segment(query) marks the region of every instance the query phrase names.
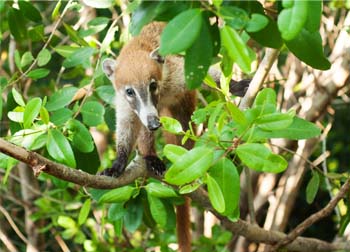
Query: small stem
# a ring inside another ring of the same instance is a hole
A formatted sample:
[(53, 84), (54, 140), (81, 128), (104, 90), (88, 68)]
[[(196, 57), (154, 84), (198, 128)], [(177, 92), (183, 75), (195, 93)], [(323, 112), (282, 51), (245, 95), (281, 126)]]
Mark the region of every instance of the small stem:
[(248, 167), (245, 167), (244, 172), (245, 170), (246, 180), (247, 196), (249, 213), (250, 221), (251, 224), (256, 224), (256, 219), (254, 207), (254, 197), (253, 192), (251, 175), (250, 170)]
[[(62, 13), (54, 26), (54, 27), (48, 39), (44, 45), (42, 49), (43, 50), (47, 48), (53, 37), (58, 27), (67, 11), (73, 0), (69, 0)], [(34, 68), (38, 61), (38, 57), (36, 57), (33, 62), (26, 71), (19, 76), (19, 77), (7, 85), (8, 86), (10, 86), (14, 84), (25, 77), (30, 71)]]

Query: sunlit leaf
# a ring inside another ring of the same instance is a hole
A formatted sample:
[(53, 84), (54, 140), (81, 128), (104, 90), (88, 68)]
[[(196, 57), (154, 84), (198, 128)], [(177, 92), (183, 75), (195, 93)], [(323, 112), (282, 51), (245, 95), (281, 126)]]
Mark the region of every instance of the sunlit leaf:
[(24, 125), (24, 128), (29, 128), (32, 123), (34, 120), (38, 115), (40, 111), (42, 103), (42, 101), (41, 99), (37, 97), (30, 100), (27, 104), (24, 111), (23, 121)]
[(209, 199), (212, 205), (219, 213), (223, 213), (225, 210), (225, 202), (224, 197), (219, 185), (218, 184), (215, 179), (208, 175), (207, 177), (207, 181), (208, 193)]
[(48, 135), (46, 147), (51, 157), (52, 157), (59, 162), (63, 163), (71, 167), (75, 168), (76, 166), (76, 162), (75, 160), (73, 151), (68, 141), (62, 133), (56, 129), (52, 129), (48, 131)]
[(51, 53), (46, 49), (42, 49), (39, 53), (37, 57), (38, 62), (37, 63), (39, 67), (40, 65), (40, 67), (45, 65), (50, 61), (51, 57)]
[(99, 203), (117, 203), (124, 202), (130, 199), (133, 194), (135, 190), (135, 188), (131, 186), (124, 186), (119, 188), (113, 189), (109, 191), (100, 197), (102, 198), (99, 199)]
[(173, 118), (169, 117), (166, 117), (164, 116), (160, 118), (160, 122), (161, 122), (164, 129), (165, 130), (169, 132), (174, 134), (178, 134), (182, 132), (183, 132), (182, 126), (181, 126), (180, 122)]
[(87, 199), (84, 203), (81, 209), (80, 210), (78, 217), (78, 224), (79, 226), (85, 223), (85, 221), (86, 221), (90, 211), (91, 207), (91, 199)]
[(251, 69), (251, 60), (250, 58), (248, 49), (242, 39), (237, 32), (237, 31), (230, 27), (226, 25), (224, 27), (220, 29), (220, 33), (222, 46), (226, 48), (227, 51), (229, 56), (233, 59), (244, 72), (249, 73)]
[(204, 175), (205, 171), (210, 167), (213, 160), (213, 152), (210, 148), (202, 147), (192, 149), (185, 154), (181, 156), (181, 158), (174, 163), (165, 174), (165, 181), (171, 184), (178, 185), (182, 185), (191, 182), (196, 179)]
[(160, 54), (163, 55), (179, 53), (185, 50), (191, 46), (200, 33), (202, 22), (201, 9), (190, 9), (183, 12), (170, 21), (164, 29), (161, 35), (161, 45), (159, 51)]
[(105, 110), (103, 106), (103, 105), (98, 102), (94, 101), (88, 101), (90, 102), (86, 102), (82, 107), (81, 112), (83, 118), (83, 122), (89, 126), (96, 126), (104, 122), (104, 116)]
[(307, 185), (306, 190), (306, 200), (308, 204), (311, 204), (314, 200), (317, 194), (320, 182), (319, 174), (315, 171), (313, 171), (312, 174), (312, 176)]

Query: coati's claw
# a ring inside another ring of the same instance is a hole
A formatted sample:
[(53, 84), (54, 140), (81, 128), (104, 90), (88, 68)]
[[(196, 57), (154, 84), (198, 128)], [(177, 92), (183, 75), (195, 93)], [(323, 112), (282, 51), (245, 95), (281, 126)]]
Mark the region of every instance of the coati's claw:
[(162, 160), (161, 160), (156, 156), (145, 156), (144, 159), (145, 160), (147, 169), (153, 172), (158, 176), (162, 176), (164, 173), (166, 169), (165, 165)]
[(237, 96), (242, 97), (244, 96), (248, 88), (251, 81), (251, 79), (244, 79), (239, 81), (231, 80), (230, 84), (229, 89), (232, 94)]
[(111, 168), (108, 168), (99, 173), (99, 175), (103, 175), (113, 177), (119, 177), (123, 172), (125, 170), (126, 164), (125, 162), (120, 162), (123, 160), (121, 159), (120, 158), (115, 161), (114, 162)]
[(98, 174), (98, 175), (102, 175), (112, 177), (117, 177), (120, 175), (112, 168), (106, 168), (106, 169), (102, 171), (99, 173)]

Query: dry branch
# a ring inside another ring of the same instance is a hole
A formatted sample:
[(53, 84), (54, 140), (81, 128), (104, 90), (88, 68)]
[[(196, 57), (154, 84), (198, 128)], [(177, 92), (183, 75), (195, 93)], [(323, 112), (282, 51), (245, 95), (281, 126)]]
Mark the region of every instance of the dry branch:
[[(61, 164), (56, 163), (34, 152), (32, 152), (8, 142), (0, 138), (0, 152), (1, 152), (27, 164), (33, 169), (35, 174), (39, 172), (44, 172), (66, 181), (72, 182), (79, 185), (84, 186), (101, 189), (107, 189), (119, 187), (131, 183), (136, 179), (140, 177), (148, 176), (143, 159), (138, 156), (128, 167), (124, 174), (118, 178), (114, 178), (103, 176), (98, 176), (89, 174), (80, 170), (73, 169)], [(271, 244), (275, 244), (284, 239), (288, 236), (281, 232), (273, 231), (269, 231), (241, 220), (236, 222), (232, 222), (220, 215), (211, 207), (206, 191), (200, 188), (189, 196), (203, 207), (212, 212), (220, 219), (225, 227), (236, 235), (240, 235), (245, 237), (251, 241)], [(327, 251), (343, 249), (350, 249), (350, 243), (336, 243), (332, 244), (316, 239), (299, 237), (285, 247), (294, 251)]]

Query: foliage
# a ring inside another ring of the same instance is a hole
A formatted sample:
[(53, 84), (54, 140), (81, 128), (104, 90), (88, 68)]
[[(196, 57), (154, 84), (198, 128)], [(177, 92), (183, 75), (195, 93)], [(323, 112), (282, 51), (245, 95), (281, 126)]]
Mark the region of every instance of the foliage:
[[(128, 32), (136, 36), (144, 25), (154, 20), (169, 22), (161, 36), (160, 54), (164, 55), (173, 54), (184, 54), (186, 83), (189, 89), (199, 88), (203, 81), (210, 86), (214, 86), (217, 92), (215, 99), (208, 95), (209, 104), (198, 108), (192, 116), (192, 121), (196, 126), (205, 125), (205, 132), (199, 137), (193, 129), (183, 131), (181, 124), (172, 118), (160, 118), (165, 131), (183, 136), (183, 144), (190, 139), (196, 142), (196, 147), (188, 151), (179, 146), (167, 145), (161, 151), (170, 163), (163, 182), (151, 179), (111, 190), (76, 190), (73, 185), (45, 175), (40, 175), (41, 184), (52, 184), (34, 203), (39, 209), (33, 216), (34, 220), (44, 219), (51, 224), (41, 231), (46, 232), (52, 228), (58, 228), (63, 238), (77, 250), (94, 251), (118, 251), (117, 247), (134, 246), (128, 251), (142, 251), (136, 247), (160, 246), (163, 251), (171, 251), (168, 244), (177, 242), (173, 232), (175, 220), (174, 205), (182, 203), (181, 194), (187, 194), (201, 186), (206, 186), (211, 204), (216, 211), (234, 221), (239, 218), (240, 172), (248, 168), (259, 172), (278, 173), (285, 171), (288, 164), (286, 156), (274, 153), (268, 143), (270, 139), (281, 138), (296, 140), (320, 136), (320, 130), (316, 125), (297, 116), (294, 110), (282, 112), (277, 105), (275, 89), (265, 88), (259, 92), (252, 107), (243, 111), (239, 110), (228, 90), (229, 81), (233, 74), (232, 67), (234, 63), (246, 74), (251, 76), (257, 59), (256, 52), (246, 43), (251, 38), (262, 47), (285, 48), (311, 67), (323, 70), (330, 68), (330, 63), (323, 53), (321, 37), (319, 33), (322, 7), (322, 1), (284, 1), (278, 10), (277, 21), (267, 15), (259, 1), (215, 1), (211, 4), (197, 1), (172, 2), (164, 1), (132, 1), (124, 11), (115, 1), (108, 0), (98, 1), (85, 0), (81, 3), (75, 1), (41, 2), (36, 3), (19, 1), (17, 5), (10, 1), (0, 2), (2, 48), (14, 42), (17, 46), (13, 53), (14, 65), (10, 62), (11, 55), (5, 55), (4, 76), (0, 77), (0, 116), (3, 120), (1, 131), (2, 137), (29, 150), (34, 150), (55, 161), (93, 174), (109, 166), (115, 155), (113, 146), (100, 158), (90, 130), (93, 126), (102, 132), (114, 132), (114, 90), (101, 70), (101, 61), (108, 56), (117, 54), (121, 47), (128, 39)], [(203, 236), (196, 246), (198, 250), (212, 248), (222, 250), (231, 238), (231, 234), (214, 227), (214, 239), (208, 241)], [(213, 62), (220, 62), (223, 75), (219, 88), (206, 74)], [(313, 202), (320, 182), (319, 174), (314, 172), (307, 188), (307, 202)], [(112, 17), (115, 12), (132, 15), (129, 29), (119, 29)], [(8, 173), (15, 164), (12, 158), (1, 155), (1, 166)], [(86, 21), (79, 12), (87, 8), (95, 8), (96, 17)], [(133, 234), (131, 241), (123, 236), (123, 229)], [(98, 210), (104, 216), (99, 220), (93, 213)], [(95, 225), (102, 225), (107, 228), (101, 231), (96, 230)], [(152, 235), (142, 236), (150, 227)], [(218, 24), (217, 19), (224, 21), (224, 25)], [(47, 32), (49, 26), (56, 31)]]

